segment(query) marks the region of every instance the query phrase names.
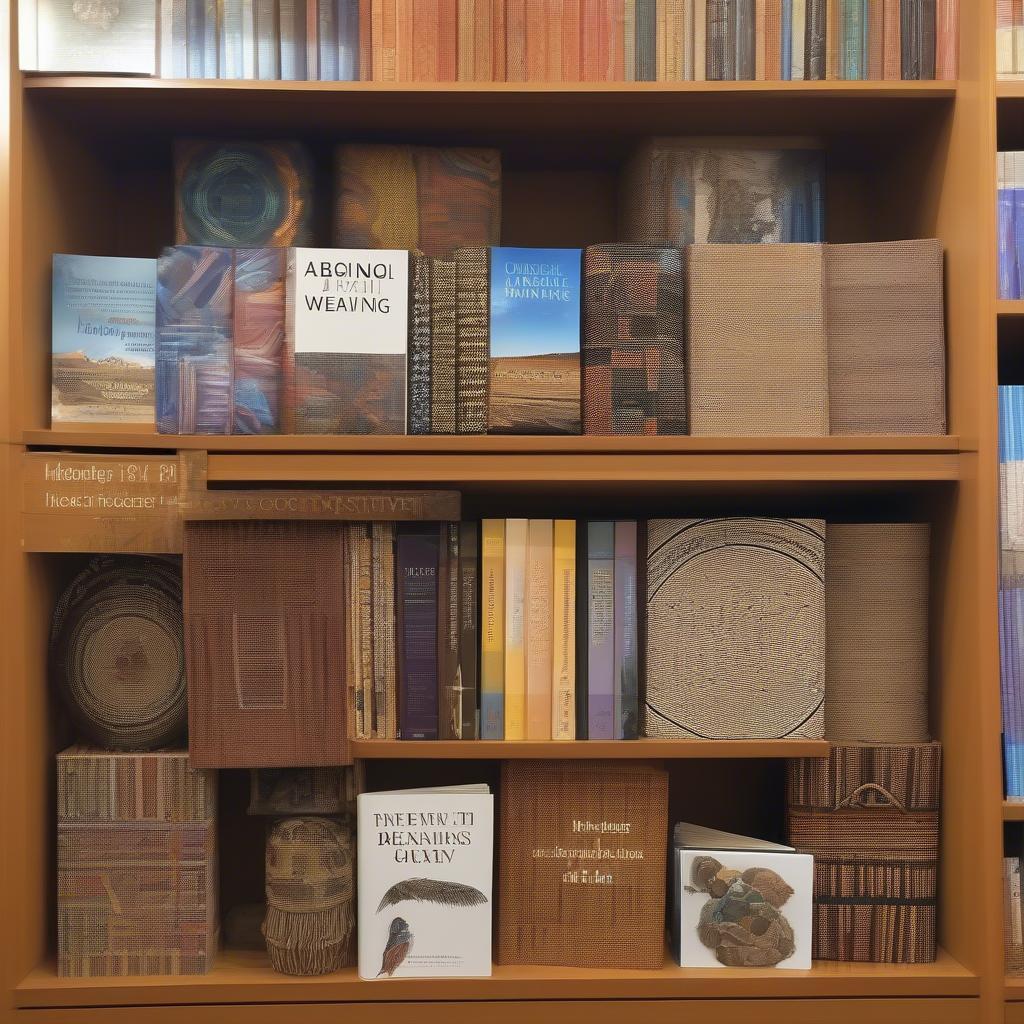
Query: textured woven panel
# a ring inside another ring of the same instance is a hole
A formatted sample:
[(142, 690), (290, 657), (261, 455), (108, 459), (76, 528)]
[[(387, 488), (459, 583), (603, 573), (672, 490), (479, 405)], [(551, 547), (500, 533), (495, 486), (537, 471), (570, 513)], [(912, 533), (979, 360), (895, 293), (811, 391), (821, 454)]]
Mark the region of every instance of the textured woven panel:
[[(668, 777), (665, 771), (641, 763), (508, 761), (501, 766), (498, 956), (499, 964), (550, 964), (567, 966), (658, 969), (664, 964), (664, 918), (668, 816)], [(627, 831), (601, 832), (602, 825), (629, 825)], [(615, 884), (601, 884), (601, 877), (612, 875)]]
[(233, 383), (234, 405), (232, 434), (266, 434), (279, 432), (285, 346), (285, 287), (286, 253), (285, 249), (239, 249), (235, 254), (234, 282)]
[(354, 931), (354, 849), (350, 827), (327, 818), (299, 817), (276, 822), (268, 838), (266, 852), (266, 885), (267, 915), (264, 925), (268, 953), (275, 971), (293, 975), (318, 975), (337, 970), (349, 962)]
[(411, 255), (411, 303), (408, 370), (408, 430), (410, 434), (431, 434), (431, 259), (419, 253)]
[(832, 434), (945, 434), (946, 428), (944, 319), (943, 314), (943, 254), (941, 241), (922, 240), (825, 246), (825, 299), (828, 347), (830, 424)]
[(457, 379), (457, 432), (462, 433), (485, 433), (487, 428), (489, 370), (489, 325), (490, 307), (489, 276), (490, 272), (489, 251), (485, 248), (461, 248), (455, 254), (456, 281)]
[(312, 238), (311, 194), (312, 168), (308, 153), (297, 143), (212, 142), (203, 140), (178, 140), (175, 146), (176, 220), (176, 243), (232, 247), (278, 247), (310, 245)]
[(858, 745), (833, 746), (829, 759), (799, 759), (788, 763), (788, 832), (791, 845), (815, 857), (814, 957), (819, 959), (913, 963), (934, 960), (941, 769), (941, 748), (936, 744), (871, 747)]
[(709, 147), (685, 138), (654, 138), (640, 147), (627, 163), (620, 189), (620, 236), (623, 242), (682, 246), (697, 243), (818, 242), (824, 241), (823, 151), (803, 148)]
[(188, 523), (185, 528), (185, 647), (189, 689), (189, 747), (192, 764), (202, 767), (290, 767), (346, 764), (350, 759), (346, 734), (343, 532), (337, 525), (308, 522), (239, 522), (235, 523)]
[(190, 824), (120, 823), (59, 823), (57, 833), (58, 882), (57, 886), (58, 974), (63, 977), (203, 974), (212, 967), (217, 944), (216, 828), (213, 821)]
[(829, 740), (882, 743), (919, 743), (928, 741), (928, 628), (930, 527), (926, 524), (829, 524), (827, 528), (826, 565), (828, 699), (825, 711), (825, 734)]
[(734, 518), (654, 520), (648, 522), (647, 585), (647, 627), (645, 732), (648, 737), (677, 738), (754, 739), (790, 737), (822, 738), (825, 670), (825, 524), (820, 520)]
[(457, 273), (455, 260), (434, 259), (431, 265), (431, 420), (432, 434), (455, 434), (457, 427)]
[(501, 162), (497, 149), (444, 148), (368, 145), (342, 145), (336, 150), (335, 213), (334, 243), (340, 247), (418, 249), (430, 256), (447, 256), (460, 247), (483, 247), (499, 243), (501, 212)]
[(180, 246), (164, 249), (157, 261), (156, 328), (156, 420), (159, 433), (230, 434), (233, 415), (232, 382), (233, 291), (233, 251), (221, 248)]
[(811, 245), (694, 245), (688, 252), (690, 430), (697, 436), (821, 436), (829, 433), (827, 364), (823, 312), (822, 249)]
[(51, 636), (50, 674), (78, 731), (102, 747), (116, 749), (144, 749), (169, 743), (183, 734), (186, 715), (186, 696), (181, 613), (181, 575), (175, 561), (149, 558), (103, 556), (92, 560), (64, 591), (55, 608)]
[(285, 816), (310, 814), (317, 815), (354, 815), (355, 799), (354, 781), (352, 768), (320, 768), (269, 768), (253, 769), (250, 774), (250, 801), (247, 812), (251, 815)]
[(190, 768), (186, 751), (163, 751), (143, 754), (115, 753), (76, 746), (57, 754), (57, 815), (59, 821), (164, 822), (168, 823), (199, 822), (214, 819), (217, 799), (216, 777), (214, 772)]
[(686, 381), (684, 358), (684, 299), (682, 253), (678, 248), (631, 245), (590, 246), (584, 254), (585, 300), (582, 362), (583, 384), (583, 431), (589, 434), (657, 435), (687, 433)]

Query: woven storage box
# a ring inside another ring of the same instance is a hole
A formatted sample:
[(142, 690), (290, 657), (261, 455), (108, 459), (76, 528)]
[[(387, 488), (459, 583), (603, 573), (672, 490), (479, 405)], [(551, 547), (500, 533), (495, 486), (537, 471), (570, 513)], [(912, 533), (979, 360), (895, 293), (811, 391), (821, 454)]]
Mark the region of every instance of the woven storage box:
[(790, 844), (815, 857), (813, 956), (817, 959), (865, 962), (916, 963), (933, 961), (936, 953), (936, 915), (941, 759), (939, 743), (894, 746), (836, 745), (827, 759), (796, 759), (788, 764), (788, 828)]
[(214, 773), (190, 769), (185, 751), (147, 754), (115, 754), (75, 747), (58, 755), (58, 881), (57, 898), (59, 975), (81, 977), (205, 973), (212, 965), (217, 942), (216, 783)]
[(198, 522), (186, 524), (184, 543), (185, 589), (185, 645), (189, 692), (189, 751), (193, 764), (202, 767), (300, 767), (343, 764), (350, 761), (346, 731), (343, 531), (341, 525), (306, 522)]

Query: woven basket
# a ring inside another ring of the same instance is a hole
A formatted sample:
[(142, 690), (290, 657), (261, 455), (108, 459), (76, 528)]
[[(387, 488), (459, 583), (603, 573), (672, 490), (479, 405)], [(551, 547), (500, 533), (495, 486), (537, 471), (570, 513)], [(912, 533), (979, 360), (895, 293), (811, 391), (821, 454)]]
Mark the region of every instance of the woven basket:
[(788, 764), (788, 828), (790, 844), (815, 857), (813, 956), (817, 959), (866, 962), (919, 963), (936, 959), (936, 908), (941, 760), (939, 743), (894, 746), (836, 745), (827, 759), (797, 759)]

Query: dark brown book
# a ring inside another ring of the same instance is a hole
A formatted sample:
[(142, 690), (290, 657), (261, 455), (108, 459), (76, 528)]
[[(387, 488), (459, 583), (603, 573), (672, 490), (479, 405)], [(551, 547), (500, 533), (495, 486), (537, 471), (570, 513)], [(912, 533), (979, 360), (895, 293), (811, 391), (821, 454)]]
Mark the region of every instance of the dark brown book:
[(501, 964), (542, 964), (584, 967), (658, 969), (665, 963), (664, 920), (668, 815), (668, 774), (646, 763), (620, 762), (507, 761), (502, 766), (500, 804), (499, 906), (497, 963)]
[(459, 524), (459, 676), (458, 691), (461, 708), (461, 739), (479, 739), (478, 712), (477, 707), (478, 697), (480, 636), (479, 631), (479, 523), (474, 520), (466, 520)]
[(441, 529), (441, 539), (438, 584), (438, 739), (462, 739), (462, 716), (459, 674), (459, 523), (446, 523)]

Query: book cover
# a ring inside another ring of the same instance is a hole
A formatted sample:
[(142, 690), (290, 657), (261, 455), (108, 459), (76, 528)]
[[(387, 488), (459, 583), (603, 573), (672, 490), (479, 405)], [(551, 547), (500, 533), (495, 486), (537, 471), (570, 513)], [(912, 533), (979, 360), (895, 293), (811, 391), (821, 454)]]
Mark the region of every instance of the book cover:
[(526, 740), (550, 740), (552, 735), (553, 611), (553, 519), (529, 519), (528, 524), (527, 556), (526, 663)]
[(615, 543), (613, 522), (591, 522), (587, 524), (588, 532), (587, 552), (588, 556), (587, 583), (588, 600), (587, 615), (588, 637), (588, 740), (613, 739), (615, 735), (615, 684), (614, 661), (615, 617)]
[(408, 403), (407, 422), (409, 434), (431, 434), (431, 288), (432, 258), (411, 252), (410, 257), (412, 279), (408, 366)]
[(633, 521), (615, 521), (614, 529), (614, 739), (637, 739), (639, 732), (638, 612), (637, 597), (637, 523)]
[(661, 969), (664, 964), (664, 925), (668, 783), (667, 771), (646, 764), (591, 761), (505, 761), (501, 767), (498, 939), (498, 964), (543, 964), (582, 967)]
[(430, 295), (431, 303), (431, 432), (435, 434), (454, 434), (458, 430), (458, 278), (455, 260), (434, 258), (431, 263)]
[(409, 284), (409, 255), (407, 251), (315, 249), (294, 248), (288, 254), (287, 334), (292, 375), (290, 394), (294, 432), (316, 434), (405, 434)]
[(443, 598), (439, 585), (441, 532), (436, 526), (410, 527), (402, 525), (396, 531), (396, 593), (399, 639), (399, 734), (401, 739), (436, 739), (438, 735), (438, 629), (439, 603)]
[(459, 679), (458, 690), (461, 713), (460, 739), (480, 739), (478, 703), (480, 640), (479, 618), (480, 614), (480, 529), (477, 521), (465, 520), (459, 523)]
[(505, 521), (501, 519), (484, 519), (481, 523), (481, 592), (480, 739), (504, 740), (504, 716), (505, 556)]
[(438, 739), (462, 739), (462, 726), (461, 678), (459, 671), (460, 649), (460, 592), (459, 563), (460, 559), (459, 540), (460, 534), (458, 521), (442, 524), (441, 557), (439, 572), (439, 609), (438, 626), (439, 686)]
[(157, 45), (156, 41), (157, 15), (156, 0), (120, 0), (116, 3), (69, 3), (65, 0), (36, 0), (34, 4), (21, 3), (18, 20), (33, 23), (19, 28), (19, 66), (21, 70), (66, 74), (88, 73), (156, 75)]
[(526, 740), (526, 644), (528, 519), (505, 519), (505, 588), (504, 677), (504, 740)]
[(455, 252), (456, 294), (456, 430), (460, 434), (485, 433), (487, 429), (489, 338), (490, 331), (489, 312), (489, 251), (485, 248), (462, 248)]
[(155, 412), (155, 317), (157, 260), (53, 254), (51, 362), (52, 373), (51, 423), (153, 423)]
[(422, 977), (479, 977), (491, 975), (493, 823), (493, 797), (485, 784), (385, 792), (361, 793), (358, 797), (358, 920), (359, 976), (365, 980)]
[(490, 328), (490, 386), (488, 428), (491, 433), (546, 434), (571, 434), (580, 432), (581, 249), (529, 249), (504, 247), (491, 249)]
[(811, 966), (814, 857), (787, 846), (681, 822), (675, 826), (672, 871), (673, 904), (671, 926), (675, 956), (680, 966), (698, 968), (771, 968), (809, 970)]
[(575, 740), (576, 658), (577, 603), (576, 586), (577, 577), (576, 524), (574, 520), (556, 519), (553, 528), (553, 586), (552, 609), (553, 613), (552, 636), (552, 738), (556, 740)]

